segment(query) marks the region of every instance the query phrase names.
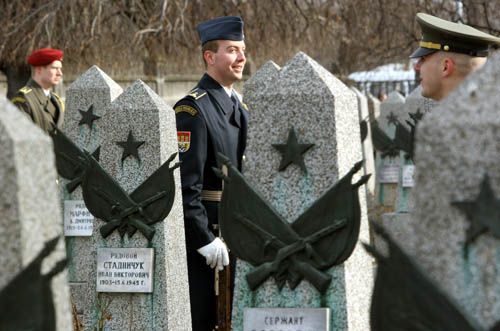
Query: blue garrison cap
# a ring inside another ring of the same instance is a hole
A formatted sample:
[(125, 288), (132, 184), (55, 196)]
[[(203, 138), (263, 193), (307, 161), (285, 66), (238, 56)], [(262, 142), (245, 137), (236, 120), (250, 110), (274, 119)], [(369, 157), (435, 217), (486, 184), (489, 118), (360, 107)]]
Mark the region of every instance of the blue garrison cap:
[(244, 40), (243, 27), (244, 23), (240, 16), (223, 16), (225, 17), (220, 17), (200, 23), (197, 27), (197, 29), (202, 45), (209, 41), (214, 40), (227, 40), (240, 41)]

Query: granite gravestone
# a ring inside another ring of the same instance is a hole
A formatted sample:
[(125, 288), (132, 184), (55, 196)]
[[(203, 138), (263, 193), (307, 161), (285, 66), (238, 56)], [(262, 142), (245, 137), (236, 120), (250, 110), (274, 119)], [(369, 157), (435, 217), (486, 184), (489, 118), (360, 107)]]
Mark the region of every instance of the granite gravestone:
[[(92, 152), (99, 148), (102, 143), (100, 123), (104, 114), (110, 109), (111, 102), (123, 92), (122, 88), (97, 66), (92, 66), (69, 86), (66, 92), (66, 110), (64, 131), (69, 138), (82, 149)], [(92, 313), (95, 302), (93, 291), (95, 282), (95, 275), (90, 274), (86, 269), (95, 265), (96, 255), (96, 238), (91, 235), (96, 233), (94, 217), (90, 215), (87, 219), (92, 221), (86, 224), (92, 231), (90, 236), (86, 232), (85, 236), (75, 233), (72, 237), (66, 232), (69, 260), (68, 271), (71, 293), (77, 317), (84, 326), (91, 327), (94, 318)], [(65, 186), (69, 182), (61, 178), (61, 195), (63, 199), (64, 216), (66, 225), (71, 219), (71, 213), (80, 212), (88, 213), (83, 201), (81, 186), (78, 187), (70, 194)], [(85, 117), (89, 120), (84, 121)]]
[[(411, 212), (414, 207), (413, 195), (411, 194), (414, 183), (414, 176), (415, 168), (412, 160), (406, 157), (401, 159), (401, 175), (400, 182), (398, 186), (398, 192), (396, 204), (396, 212), (401, 213)], [(431, 99), (426, 98), (421, 95), (421, 87), (420, 85), (410, 93), (405, 100), (404, 108), (404, 113), (401, 117), (400, 122), (406, 126), (410, 130), (407, 124), (407, 121), (412, 122), (410, 115), (420, 113), (424, 116), (434, 108), (437, 104), (437, 102)]]
[[(0, 242), (3, 252), (0, 256), (0, 291), (26, 266), (37, 256), (44, 246), (45, 242), (62, 234), (62, 224), (57, 185), (56, 181), (57, 177), (51, 140), (30, 119), (4, 98), (0, 98), (0, 105), (0, 188)], [(67, 281), (67, 273), (65, 271), (52, 279), (52, 293), (55, 309), (57, 330), (72, 330), (70, 299)], [(54, 267), (57, 262), (65, 258), (64, 240), (59, 240), (55, 250), (44, 262), (41, 272), (45, 274)], [(27, 320), (33, 316), (26, 316)]]
[[(380, 207), (380, 212), (383, 213), (395, 211), (398, 191), (398, 186), (401, 176), (401, 153), (398, 153), (394, 156), (384, 156), (377, 150), (375, 163), (377, 168), (376, 202)], [(377, 121), (379, 126), (391, 140), (394, 138), (396, 129), (395, 121), (400, 119), (403, 114), (404, 98), (400, 93), (394, 91), (389, 94), (387, 99), (380, 104), (380, 115)]]
[(358, 100), (358, 108), (360, 121), (360, 125), (363, 121), (366, 124), (361, 124), (366, 128), (365, 137), (362, 136), (362, 146), (364, 163), (363, 166), (365, 174), (371, 174), (370, 178), (366, 184), (365, 188), (366, 188), (368, 208), (369, 211), (373, 209), (375, 201), (375, 182), (376, 178), (375, 167), (374, 153), (371, 135), (370, 117), (367, 97), (363, 95), (360, 91), (353, 87), (351, 88), (354, 92)]
[[(382, 224), (387, 232), (398, 241), (400, 245), (408, 251), (413, 251), (415, 244), (415, 235), (410, 223), (414, 206), (414, 197), (413, 192), (415, 172), (416, 170), (412, 160), (406, 158), (404, 152), (400, 158), (401, 164), (401, 175), (398, 187), (398, 192), (396, 200), (396, 208), (395, 212), (388, 213), (384, 213), (381, 218)], [(411, 92), (405, 100), (404, 109), (406, 114), (402, 114), (400, 122), (406, 125), (406, 120), (411, 121), (409, 114), (414, 114), (420, 112), (425, 115), (433, 109), (437, 104), (437, 102), (427, 98), (424, 98), (421, 94), (421, 87), (420, 85)]]
[[(500, 198), (500, 170), (498, 163), (500, 156), (500, 126), (498, 85), (500, 81), (500, 53), (490, 58), (482, 69), (471, 75), (430, 113), (425, 116), (418, 128), (415, 164), (418, 169), (415, 188), (415, 207), (412, 226), (416, 241), (414, 256), (427, 274), (458, 302), (464, 312), (475, 319), (484, 328), (490, 327), (500, 318), (500, 292), (498, 284), (498, 266), (500, 262), (500, 241), (496, 229), (498, 222), (498, 208), (491, 205), (493, 197)], [(471, 229), (470, 219), (477, 221), (481, 212), (480, 223), (474, 223), (474, 229), (486, 230), (473, 240), (467, 240)], [(485, 177), (492, 191), (491, 197), (480, 195), (488, 190), (483, 186)], [(468, 201), (471, 208), (469, 217), (461, 210)], [(475, 201), (487, 205), (478, 207)]]
[[(82, 242), (81, 247), (88, 249), (90, 261), (85, 264), (75, 264), (75, 269), (83, 275), (84, 286), (78, 297), (77, 308), (82, 314), (84, 330), (92, 330), (97, 327), (113, 330), (133, 329), (142, 330), (190, 330), (191, 326), (185, 254), (185, 247), (179, 173), (177, 168), (174, 172), (175, 184), (175, 199), (169, 215), (162, 221), (152, 225), (155, 232), (150, 242), (138, 230), (131, 236), (127, 233), (122, 237), (116, 230), (104, 239), (99, 230), (105, 223), (99, 219), (95, 220), (92, 238), (78, 237), (73, 240)], [(73, 110), (77, 118), (83, 118), (76, 112), (80, 109), (87, 109), (94, 103), (94, 111), (100, 118), (94, 121), (89, 132), (89, 126), (82, 128), (76, 120), (69, 124), (68, 132), (73, 132), (73, 140), (87, 142), (88, 150), (92, 151), (94, 146), (101, 146), (100, 164), (118, 183), (126, 192), (131, 193), (167, 160), (172, 154), (178, 152), (174, 111), (142, 81), (137, 81), (120, 94), (121, 89), (100, 70), (98, 77), (84, 76), (84, 82), (79, 82), (83, 89), (74, 89), (74, 97), (68, 96), (68, 107)], [(112, 265), (120, 268), (122, 260), (141, 266), (141, 272), (122, 277), (124, 272), (113, 273), (97, 272), (100, 268)], [(93, 85), (94, 78), (100, 87), (86, 88)]]
[[(251, 114), (246, 155), (245, 175), (283, 217), (290, 222), (294, 220), (315, 200), (345, 174), (362, 156), (356, 95), (335, 77), (304, 53), (299, 53), (280, 70), (274, 63), (265, 64), (245, 85), (243, 101), (248, 104)], [(346, 262), (327, 271), (333, 278), (329, 289), (322, 296), (308, 281), (303, 281), (293, 291), (286, 284), (280, 292), (273, 279), (269, 279), (253, 292), (249, 288), (244, 276), (251, 268), (247, 262), (237, 260), (235, 294), (233, 302), (233, 330), (243, 330), (244, 308), (254, 307), (305, 308), (330, 308), (330, 330), (368, 330), (369, 297), (373, 280), (373, 269), (372, 260), (360, 247), (356, 247), (352, 255)], [(282, 155), (271, 145), (284, 143), (293, 127), (300, 144), (315, 144), (304, 155), (305, 171), (293, 163), (283, 171), (278, 171)], [(364, 190), (360, 188), (361, 220), (360, 240), (369, 241), (369, 235), (366, 212), (366, 199)]]

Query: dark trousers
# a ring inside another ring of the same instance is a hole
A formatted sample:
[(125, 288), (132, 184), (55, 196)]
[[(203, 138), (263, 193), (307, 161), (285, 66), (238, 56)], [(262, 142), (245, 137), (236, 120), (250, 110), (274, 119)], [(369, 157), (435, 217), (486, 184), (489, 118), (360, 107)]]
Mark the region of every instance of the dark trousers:
[(188, 275), (191, 307), (192, 325), (192, 331), (212, 331), (216, 324), (216, 302), (214, 286), (214, 281), (215, 277), (214, 270), (209, 267), (206, 263), (206, 259), (196, 251), (187, 253)]

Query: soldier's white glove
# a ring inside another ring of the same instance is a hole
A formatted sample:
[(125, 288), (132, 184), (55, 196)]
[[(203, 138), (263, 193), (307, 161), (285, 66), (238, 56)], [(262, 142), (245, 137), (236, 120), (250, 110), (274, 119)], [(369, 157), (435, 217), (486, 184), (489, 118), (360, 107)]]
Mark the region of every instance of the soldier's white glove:
[(223, 270), (223, 268), (229, 264), (229, 259), (228, 250), (224, 242), (219, 238), (215, 238), (211, 243), (202, 247), (197, 250), (200, 254), (206, 258), (206, 263), (212, 268), (216, 267), (218, 271), (219, 270)]

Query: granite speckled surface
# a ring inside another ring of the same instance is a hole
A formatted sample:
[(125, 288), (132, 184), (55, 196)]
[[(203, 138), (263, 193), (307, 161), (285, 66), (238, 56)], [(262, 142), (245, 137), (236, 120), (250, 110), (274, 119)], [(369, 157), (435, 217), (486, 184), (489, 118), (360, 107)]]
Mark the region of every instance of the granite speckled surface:
[[(105, 330), (190, 330), (191, 326), (185, 254), (185, 244), (179, 170), (175, 169), (174, 174), (176, 182), (176, 195), (171, 212), (164, 221), (152, 225), (156, 232), (150, 244), (138, 231), (131, 239), (126, 235), (122, 239), (116, 231), (104, 240), (98, 230), (105, 223), (100, 220), (95, 220), (93, 237), (87, 239), (78, 237), (91, 251), (91, 264), (83, 264), (75, 267), (77, 273), (84, 273), (87, 284), (74, 284), (80, 288), (74, 291), (84, 302), (83, 311), (85, 330), (93, 330), (102, 313), (98, 303), (111, 302), (107, 311), (113, 316), (106, 324)], [(96, 145), (101, 145), (101, 164), (121, 185), (129, 194), (154, 172), (173, 153), (177, 152), (177, 144), (175, 114), (172, 108), (142, 81), (137, 81), (123, 91), (101, 71), (96, 79), (93, 75), (81, 76), (85, 81), (79, 83), (83, 88), (75, 92), (74, 100), (75, 105), (71, 105), (76, 117), (80, 118), (77, 110), (87, 106), (91, 100), (99, 105), (101, 119), (95, 121), (92, 132), (88, 132), (88, 127), (77, 126), (78, 121), (73, 121), (72, 130), (77, 133), (77, 140), (84, 141), (89, 140), (90, 152)], [(96, 270), (95, 259), (97, 247), (151, 247), (155, 249), (154, 284), (154, 292), (150, 294), (106, 293), (96, 294), (95, 289)], [(138, 149), (140, 160), (130, 157), (121, 162), (122, 148), (115, 143), (126, 140), (129, 131), (133, 132), (135, 139), (146, 142)], [(95, 97), (98, 90), (101, 97)], [(98, 86), (103, 80), (105, 85)]]
[(375, 184), (376, 180), (375, 163), (374, 152), (371, 134), (370, 118), (369, 113), (368, 101), (367, 97), (363, 94), (356, 88), (352, 87), (352, 89), (356, 95), (358, 102), (358, 109), (359, 113), (360, 121), (366, 121), (367, 125), (367, 135), (365, 139), (362, 144), (363, 157), (365, 161), (363, 165), (364, 173), (367, 174), (372, 174), (365, 186), (367, 197), (368, 209), (371, 210), (375, 202)]
[(430, 113), (422, 121), (417, 133), (417, 144), (415, 164), (419, 170), (416, 176), (414, 221), (412, 223), (416, 240), (416, 248), (414, 254), (419, 263), (430, 277), (439, 283), (441, 288), (459, 302), (462, 309), (486, 328), (491, 327), (500, 317), (500, 305), (499, 268), (500, 262), (500, 240), (487, 233), (480, 236), (469, 247), (469, 257), (465, 260), (463, 250), (466, 231), (469, 225), (464, 216), (458, 209), (450, 205), (451, 201), (473, 200), (477, 195), (484, 173), (488, 173), (491, 185), (496, 197), (500, 197), (500, 169), (498, 165), (500, 158), (500, 97), (498, 90), (500, 79), (500, 53), (491, 57), (482, 69), (471, 75)]
[(366, 97), (367, 97), (368, 107), (370, 119), (370, 121), (378, 120), (378, 119), (380, 115), (380, 101), (376, 97), (369, 93), (368, 93)]
[[(0, 101), (0, 195), (0, 244), (2, 251), (0, 258), (0, 289), (4, 287), (12, 278), (36, 257), (43, 247), (45, 242), (57, 236), (61, 236), (63, 231), (62, 218), (56, 181), (57, 177), (52, 143), (51, 139), (26, 116), (6, 99), (2, 97)], [(52, 289), (55, 307), (57, 330), (72, 330), (69, 290), (67, 280), (67, 272), (64, 271), (52, 279)], [(44, 260), (42, 267), (42, 273), (47, 273), (59, 261), (66, 257), (64, 240), (60, 240), (54, 252)]]
[[(268, 63), (249, 80), (250, 86), (244, 88), (244, 102), (249, 106), (250, 118), (244, 175), (251, 180), (257, 188), (288, 221), (292, 222), (316, 199), (350, 169), (362, 156), (359, 128), (358, 104), (355, 94), (339, 80), (304, 53), (299, 53), (280, 69), (272, 63)], [(273, 280), (267, 280), (260, 288), (253, 292), (249, 290), (244, 276), (251, 266), (245, 262), (238, 260), (233, 311), (233, 330), (242, 330), (243, 312), (244, 307), (331, 307), (331, 330), (367, 330), (369, 306), (373, 279), (373, 261), (358, 244), (352, 255), (344, 264), (331, 268), (328, 272), (334, 277), (330, 287), (323, 296), (305, 280), (293, 291), (286, 285), (280, 293)], [(292, 125), (296, 131), (299, 143), (315, 143), (314, 147), (304, 154), (304, 160), (308, 171), (305, 175), (298, 166), (291, 165), (283, 172), (277, 172), (281, 157), (278, 151), (273, 148), (272, 144), (284, 142)], [(360, 240), (368, 242), (369, 238), (366, 210), (366, 198), (364, 189), (359, 189), (362, 212)]]
[(439, 105), (437, 101), (427, 98), (423, 97), (421, 94), (422, 89), (419, 84), (406, 98), (405, 103), (405, 111), (408, 113), (415, 113), (419, 108), (421, 112), (426, 113), (432, 110), (435, 106)]
[[(82, 149), (92, 152), (102, 144), (102, 118), (109, 109), (112, 101), (123, 92), (122, 88), (97, 66), (92, 66), (72, 83), (66, 92), (66, 110), (63, 130), (68, 137)], [(95, 291), (96, 263), (96, 246), (100, 236), (96, 227), (98, 222), (94, 221), (93, 236), (89, 237), (67, 237), (66, 240), (69, 259), (68, 271), (71, 293), (79, 318), (83, 324), (85, 330), (90, 330), (95, 323), (97, 299)], [(93, 122), (91, 130), (87, 125), (78, 125), (82, 117), (79, 110), (86, 111), (92, 105), (94, 109), (93, 113), (101, 118)], [(61, 185), (60, 189), (63, 200), (82, 200), (82, 194), (80, 185), (70, 195), (64, 187), (68, 180), (60, 178)]]
[[(392, 139), (395, 135), (395, 130), (396, 126), (388, 121), (388, 117), (392, 113), (400, 122), (405, 115), (404, 105), (405, 99), (398, 91), (393, 91), (389, 93), (388, 97), (385, 101), (380, 103), (380, 115), (377, 121), (378, 121), (379, 127)], [(396, 209), (396, 205), (398, 194), (398, 183), (380, 183), (378, 177), (376, 187), (376, 203), (382, 206), (383, 212), (394, 212)], [(382, 168), (388, 166), (394, 166), (401, 167), (402, 158), (402, 152), (393, 157), (382, 157), (381, 153), (377, 152), (375, 162), (378, 176), (382, 173)]]
[[(405, 114), (402, 114), (400, 120), (409, 130), (410, 128), (405, 121), (413, 122), (408, 113), (415, 113), (419, 111), (426, 114), (432, 110), (438, 103), (431, 99), (426, 98), (421, 95), (421, 87), (420, 85), (410, 93), (405, 100), (404, 109)], [(411, 213), (414, 208), (413, 187), (403, 187), (402, 182), (398, 187), (398, 192), (396, 200), (396, 212), (401, 213)], [(407, 165), (413, 165), (413, 161), (405, 158), (405, 154), (403, 152), (400, 159), (401, 168)]]

